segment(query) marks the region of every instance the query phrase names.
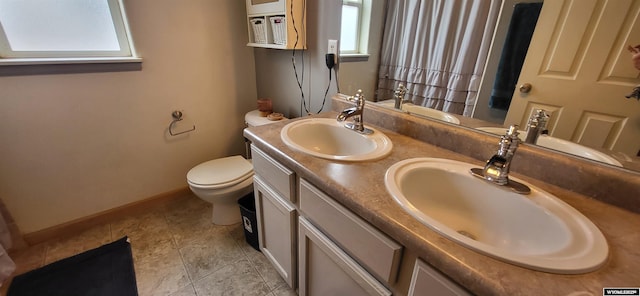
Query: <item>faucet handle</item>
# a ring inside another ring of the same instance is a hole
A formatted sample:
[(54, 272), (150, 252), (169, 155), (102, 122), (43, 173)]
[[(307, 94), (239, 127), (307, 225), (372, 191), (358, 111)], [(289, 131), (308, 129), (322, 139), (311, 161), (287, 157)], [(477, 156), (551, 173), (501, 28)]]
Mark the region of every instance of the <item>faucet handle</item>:
[(519, 134), (518, 130), (519, 126), (516, 124), (512, 124), (514, 125), (510, 125), (510, 126), (507, 130), (505, 136), (512, 138), (517, 138)]
[(501, 136), (501, 140), (500, 143), (502, 144), (505, 140), (508, 141), (515, 140), (519, 140), (518, 134), (519, 135), (520, 134), (518, 130), (519, 126), (516, 124), (512, 124), (514, 125), (510, 125), (505, 132), (505, 134)]
[(356, 107), (357, 108), (361, 110), (364, 108), (365, 102), (366, 101), (362, 90), (360, 89), (358, 89), (355, 95), (351, 97), (348, 98), (348, 100), (355, 103)]
[(532, 128), (537, 128), (544, 129), (549, 118), (550, 117), (547, 112), (543, 109), (536, 109), (532, 114), (528, 121), (527, 125), (527, 129)]
[(355, 102), (357, 103), (359, 100), (364, 99), (363, 92), (361, 89), (358, 89), (356, 92), (356, 94), (347, 98), (348, 101)]
[(359, 103), (359, 102), (364, 100), (364, 98), (363, 91), (360, 89), (359, 88), (354, 96), (354, 101), (357, 103), (355, 104)]
[(499, 144), (498, 155), (505, 157), (509, 155), (514, 153), (518, 146), (521, 141), (518, 135), (519, 135), (518, 128), (520, 127), (516, 124), (513, 124), (508, 128), (506, 132), (501, 138)]

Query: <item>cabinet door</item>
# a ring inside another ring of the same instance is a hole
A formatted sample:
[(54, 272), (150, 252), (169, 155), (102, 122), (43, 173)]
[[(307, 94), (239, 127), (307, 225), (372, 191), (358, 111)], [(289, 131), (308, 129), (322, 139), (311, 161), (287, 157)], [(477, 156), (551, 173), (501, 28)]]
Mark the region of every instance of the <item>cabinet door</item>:
[(290, 287), (295, 289), (296, 281), (296, 246), (295, 231), (296, 223), (296, 213), (295, 208), (282, 198), (264, 182), (257, 174), (254, 178), (254, 191), (256, 202), (256, 211), (258, 223), (259, 243), (262, 252), (280, 274)]
[(415, 265), (411, 282), (408, 294), (410, 296), (470, 296), (472, 295), (436, 270), (434, 269), (424, 262), (418, 259)]
[(328, 238), (303, 217), (299, 217), (299, 296), (343, 295), (355, 296), (360, 295), (391, 295), (390, 291), (359, 265)]

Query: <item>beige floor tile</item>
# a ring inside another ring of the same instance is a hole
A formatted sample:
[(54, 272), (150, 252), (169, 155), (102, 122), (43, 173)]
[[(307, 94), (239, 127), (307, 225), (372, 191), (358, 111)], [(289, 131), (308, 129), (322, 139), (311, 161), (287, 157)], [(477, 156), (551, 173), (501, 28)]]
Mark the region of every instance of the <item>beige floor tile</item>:
[(158, 251), (156, 256), (152, 256), (144, 257), (134, 261), (134, 265), (139, 295), (144, 296), (168, 295), (179, 292), (184, 287), (189, 285), (190, 281), (177, 249), (169, 248), (162, 251)]
[[(229, 231), (230, 235), (247, 257), (251, 263), (262, 277), (265, 282), (272, 291), (277, 290), (281, 293), (284, 291), (292, 291), (288, 285), (276, 270), (262, 253), (254, 249), (251, 245), (246, 242), (244, 230), (242, 223), (230, 226)], [(281, 295), (288, 295), (286, 294), (278, 294)]]
[(246, 254), (252, 264), (261, 276), (265, 282), (268, 286), (270, 290), (274, 290), (282, 286), (288, 287), (288, 285), (281, 276), (262, 253), (251, 249), (253, 251)]
[(210, 232), (204, 233), (199, 237), (190, 241), (179, 247), (180, 252), (188, 272), (192, 280), (196, 281), (209, 274), (218, 270), (227, 265), (247, 258), (234, 240), (230, 236), (224, 227), (218, 227)]
[(197, 296), (197, 295), (194, 288), (192, 284), (187, 285), (189, 286), (184, 287), (178, 291), (172, 294), (169, 295), (171, 296)]
[(103, 225), (97, 226), (73, 236), (54, 240), (48, 243), (45, 258), (45, 265), (83, 252), (95, 248), (113, 241), (111, 237), (110, 226), (108, 223)]
[[(211, 205), (190, 194), (163, 207), (140, 215), (124, 217), (73, 236), (54, 240), (11, 254), (20, 274), (44, 265), (100, 246), (125, 236), (130, 237), (139, 295), (201, 296), (218, 295), (295, 295), (263, 255), (245, 242), (243, 226), (239, 223), (229, 226), (219, 226), (211, 224)], [(0, 289), (0, 294), (5, 292), (8, 283)]]
[(251, 254), (257, 252), (246, 240), (243, 226), (242, 222), (237, 224), (229, 226), (229, 233), (231, 237), (245, 253), (246, 254)]
[(211, 210), (212, 207), (211, 204), (204, 201), (192, 194), (190, 194), (180, 198), (172, 201), (168, 203), (165, 207), (165, 214), (169, 217), (175, 217), (181, 219), (189, 217), (195, 212), (199, 211), (203, 211), (207, 209)]
[(296, 296), (298, 295), (295, 290), (292, 289), (288, 286), (284, 285), (277, 288), (271, 292), (273, 296)]
[(113, 236), (117, 238), (124, 236), (129, 237), (131, 243), (132, 251), (134, 259), (139, 259), (143, 257), (154, 256), (167, 252), (167, 249), (177, 249), (170, 233), (168, 224), (162, 212), (152, 212), (136, 217), (128, 217), (112, 222), (111, 227)]
[(163, 233), (167, 233), (169, 229), (168, 224), (162, 212), (160, 211), (154, 211), (137, 216), (130, 216), (122, 218), (111, 223), (111, 229), (114, 240), (127, 235), (130, 238), (145, 238), (151, 236), (156, 236)]
[(161, 257), (168, 253), (172, 253), (172, 251), (177, 251), (178, 249), (175, 244), (171, 237), (167, 235), (162, 236), (150, 237), (135, 239), (130, 239), (133, 259), (136, 260), (146, 261)]
[(242, 260), (225, 266), (221, 269), (194, 283), (197, 295), (208, 295), (212, 296), (221, 295), (248, 295), (246, 296), (257, 295), (262, 296), (270, 293), (270, 291), (260, 276), (252, 266), (248, 260)]
[(170, 231), (174, 239), (179, 246), (184, 244), (191, 240), (197, 239), (202, 236), (203, 233), (214, 231), (227, 231), (211, 223), (211, 205), (200, 200), (194, 197), (194, 198), (185, 200), (183, 203), (176, 204), (173, 208), (169, 209), (165, 214)]

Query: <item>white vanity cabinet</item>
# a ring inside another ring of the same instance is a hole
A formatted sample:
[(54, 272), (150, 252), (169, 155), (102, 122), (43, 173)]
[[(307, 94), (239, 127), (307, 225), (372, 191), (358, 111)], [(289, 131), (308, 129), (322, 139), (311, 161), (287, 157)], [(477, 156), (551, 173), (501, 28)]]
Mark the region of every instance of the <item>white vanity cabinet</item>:
[(471, 296), (471, 294), (446, 277), (423, 261), (419, 259), (415, 261), (415, 264), (408, 294), (410, 296)]
[(260, 248), (262, 252), (280, 274), (290, 287), (295, 288), (297, 279), (297, 258), (296, 254), (297, 246), (296, 234), (297, 212), (292, 202), (292, 198), (295, 197), (295, 173), (282, 166), (263, 152), (252, 146), (252, 152), (255, 175), (254, 176), (254, 191)]
[(418, 259), (412, 275), (411, 268), (415, 257), (409, 256), (403, 259), (404, 247), (323, 192), (307, 180), (300, 178), (292, 171), (259, 149), (252, 145), (254, 172), (254, 189), (261, 251), (291, 287), (298, 290), (299, 295), (315, 296), (332, 295), (393, 295), (392, 291), (406, 291), (409, 287), (409, 295), (468, 295), (454, 283)]

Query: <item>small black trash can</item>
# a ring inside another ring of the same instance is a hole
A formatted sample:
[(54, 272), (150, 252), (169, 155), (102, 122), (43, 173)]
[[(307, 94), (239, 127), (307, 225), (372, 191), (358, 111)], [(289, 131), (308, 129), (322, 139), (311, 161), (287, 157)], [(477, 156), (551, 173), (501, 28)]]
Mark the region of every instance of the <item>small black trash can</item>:
[(238, 202), (240, 209), (246, 242), (258, 251), (260, 251), (258, 237), (258, 230), (256, 212), (254, 194), (253, 190), (252, 192), (239, 199)]

